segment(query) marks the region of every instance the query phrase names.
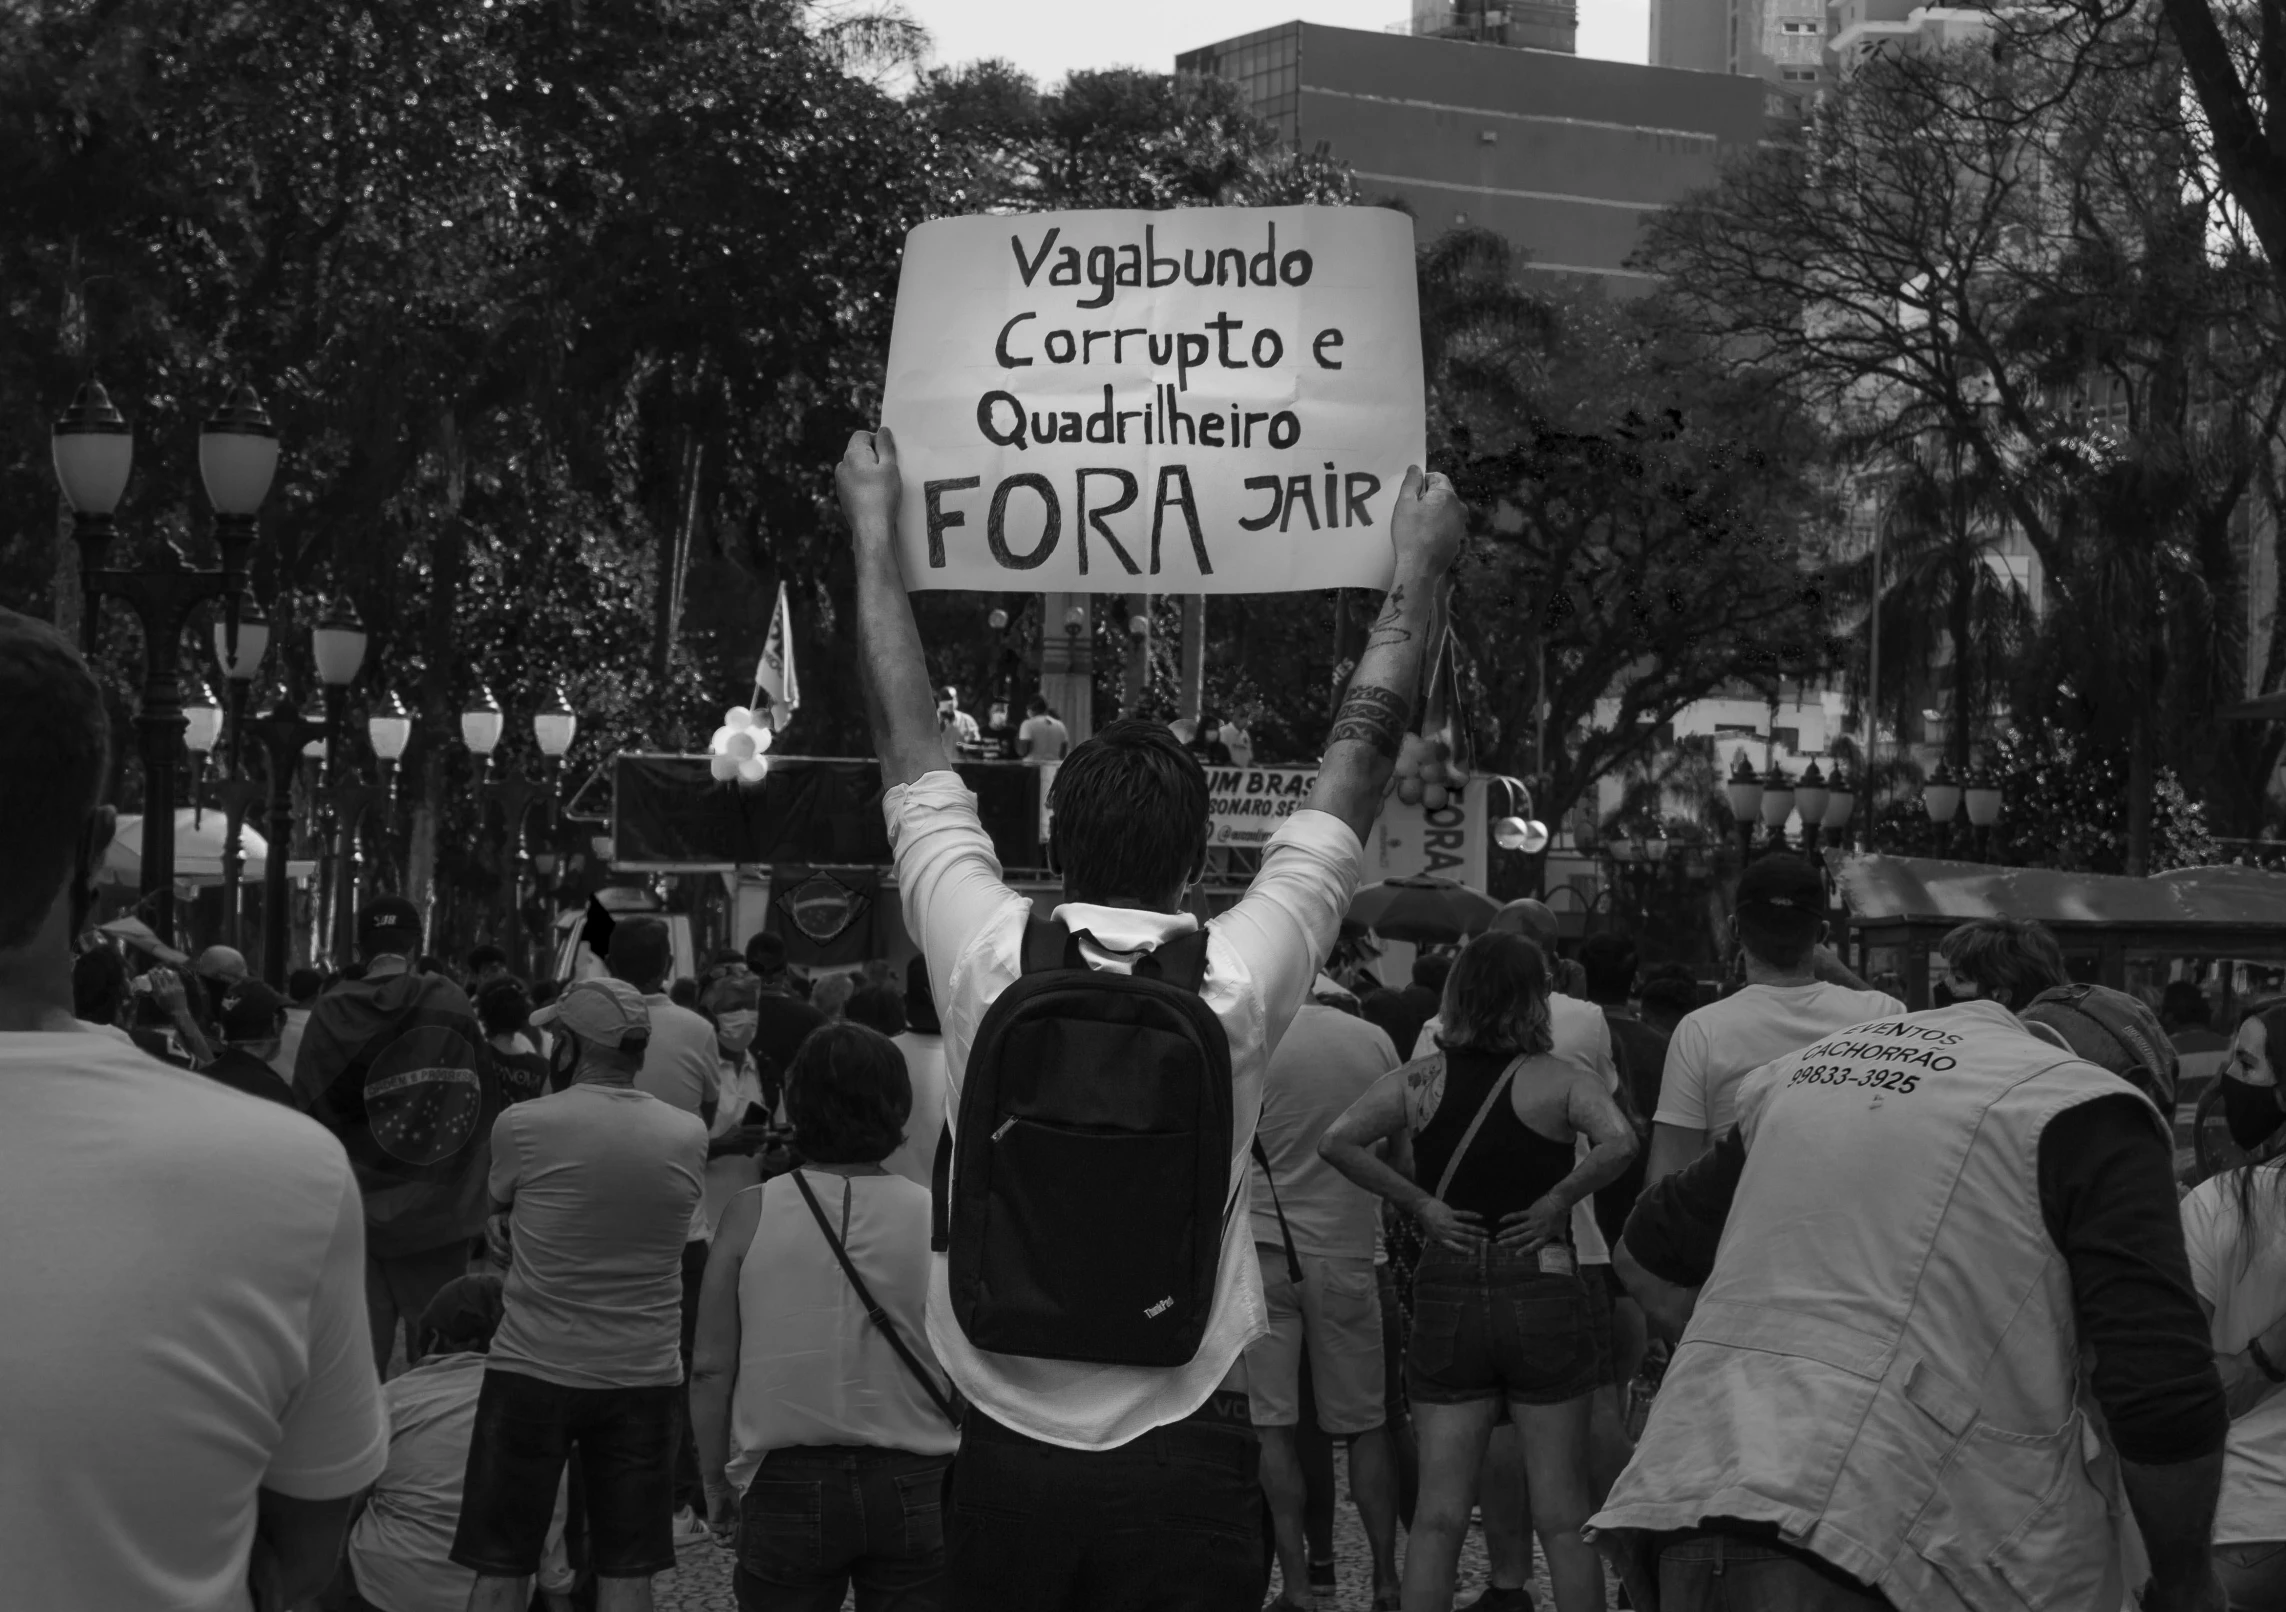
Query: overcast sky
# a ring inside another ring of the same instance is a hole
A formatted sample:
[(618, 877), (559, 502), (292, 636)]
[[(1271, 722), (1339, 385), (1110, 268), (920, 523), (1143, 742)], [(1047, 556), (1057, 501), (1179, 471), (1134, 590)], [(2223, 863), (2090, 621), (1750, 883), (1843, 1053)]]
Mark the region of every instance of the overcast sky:
[[(1409, 15), (1410, 0), (905, 0), (905, 9), (931, 31), (937, 41), (937, 61), (946, 65), (994, 55), (1008, 58), (1043, 82), (1052, 82), (1073, 69), (1128, 65), (1169, 71), (1176, 53), (1295, 19), (1376, 31)], [(1647, 60), (1647, 0), (1579, 0), (1578, 51), (1583, 56), (1639, 62)]]

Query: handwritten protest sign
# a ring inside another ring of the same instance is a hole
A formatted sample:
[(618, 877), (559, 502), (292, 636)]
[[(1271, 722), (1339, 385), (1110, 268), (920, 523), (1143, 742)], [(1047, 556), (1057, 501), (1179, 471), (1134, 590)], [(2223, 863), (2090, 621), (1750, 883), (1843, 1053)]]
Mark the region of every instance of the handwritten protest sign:
[(894, 432), (904, 476), (899, 549), (910, 588), (1248, 593), (1386, 584), (1392, 564), (1387, 521), (1405, 470), (1424, 456), (1423, 394), (1411, 220), (1388, 208), (1293, 207), (1081, 212), (951, 218), (921, 224), (906, 239), (882, 420)]

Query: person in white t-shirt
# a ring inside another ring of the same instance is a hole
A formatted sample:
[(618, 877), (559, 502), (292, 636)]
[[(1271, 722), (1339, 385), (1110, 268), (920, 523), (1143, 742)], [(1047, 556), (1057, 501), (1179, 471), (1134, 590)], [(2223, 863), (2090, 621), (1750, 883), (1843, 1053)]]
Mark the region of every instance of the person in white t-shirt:
[[(1262, 1436), (1262, 1479), (1284, 1582), (1282, 1605), (1313, 1608), (1304, 1535), (1306, 1484), (1298, 1441), (1301, 1362), (1308, 1351), (1317, 1424), (1349, 1445), (1351, 1490), (1372, 1551), (1375, 1599), (1394, 1602), (1400, 1593), (1396, 1551), (1398, 1488), (1396, 1457), (1386, 1419), (1382, 1316), (1373, 1254), (1379, 1230), (1378, 1201), (1320, 1157), (1316, 1146), (1330, 1125), (1399, 1063), (1388, 1035), (1351, 1012), (1315, 1001), (1303, 1003), (1270, 1062), (1257, 1134), (1265, 1155), (1253, 1165), (1253, 1230), (1271, 1329), (1247, 1349), (1246, 1366), (1253, 1421)], [(1299, 1280), (1287, 1263), (1290, 1245)]]
[(1688, 1164), (1735, 1122), (1735, 1093), (1744, 1075), (1844, 1027), (1907, 1013), (1906, 1005), (1888, 994), (1821, 980), (1818, 951), (1826, 935), (1824, 883), (1817, 869), (1802, 857), (1774, 852), (1749, 864), (1739, 880), (1730, 926), (1744, 959), (1747, 983), (1740, 991), (1685, 1016), (1670, 1038), (1646, 1175), (1647, 1185)]
[[(865, 1026), (890, 1039), (904, 1058), (911, 1090), (911, 1104), (902, 1142), (881, 1162), (887, 1170), (925, 1188), (931, 1187), (938, 1144), (944, 1130), (945, 1094), (943, 1037), (927, 987), (925, 960), (916, 956), (908, 969), (908, 985), (903, 993), (888, 985), (867, 986), (852, 994), (843, 1012), (848, 1022)], [(928, 1028), (916, 1031), (914, 1015)]]
[(1067, 728), (1042, 697), (1034, 695), (1029, 702), (1028, 714), (1018, 730), (1021, 759), (1029, 763), (1043, 764), (1059, 762), (1068, 750), (1070, 742)]
[[(475, 1575), (449, 1561), (488, 1350), (503, 1313), (501, 1278), (487, 1273), (457, 1278), (438, 1292), (413, 1328), (408, 1370), (384, 1387), (391, 1431), (387, 1467), (366, 1497), (349, 1534), (345, 1571), (362, 1604), (381, 1612), (464, 1612)], [(537, 1582), (548, 1612), (570, 1612), (574, 1577), (564, 1542), (568, 1481), (560, 1482)]]
[[(1410, 470), (1386, 515), (1394, 557), (1392, 586), (1338, 712), (1310, 800), (1270, 838), (1248, 894), (1207, 924), (1200, 998), (1224, 1027), (1233, 1079), (1232, 1153), (1217, 1271), (1198, 1349), (1186, 1364), (1158, 1367), (996, 1354), (975, 1347), (955, 1314), (945, 1260), (932, 1261), (928, 1340), (970, 1405), (947, 1504), (949, 1605), (957, 1612), (1080, 1612), (1108, 1605), (1214, 1607), (1250, 1604), (1260, 1590), (1262, 1505), (1240, 1357), (1266, 1323), (1246, 1196), (1246, 1165), (1267, 1062), (1336, 938), (1363, 866), (1362, 837), (1374, 820), (1418, 686), (1432, 598), (1460, 546), (1466, 514), (1447, 480)], [(928, 959), (945, 1038), (948, 1113), (956, 1120), (966, 1060), (987, 1007), (1020, 977), (1032, 903), (1007, 887), (971, 794), (947, 767), (894, 537), (901, 480), (890, 432), (854, 435), (836, 476), (855, 544), (860, 652), (906, 924)], [(1161, 723), (1115, 722), (1063, 761), (1054, 784), (1053, 849), (1065, 886), (1055, 914), (1087, 968), (1127, 974), (1150, 952), (1201, 929), (1182, 899), (1206, 866), (1208, 817), (1205, 773)]]
[(2232, 1608), (2265, 1609), (2286, 1606), (2286, 1162), (2286, 1110), (2273, 1057), (2286, 1042), (2286, 1003), (2273, 1000), (2250, 1012), (2239, 1027), (2220, 1077), (2233, 1142), (2248, 1161), (2198, 1184), (2181, 1204), (2185, 1244), (2197, 1297), (2207, 1314), (2231, 1419), (2213, 1537), (2215, 1565)]
[(365, 1314), (363, 1202), (341, 1145), (305, 1116), (153, 1059), (74, 1018), (71, 938), (83, 929), (116, 814), (101, 802), (110, 740), (102, 695), (76, 652), (47, 625), (0, 610), (0, 836), (10, 867), (0, 886), (0, 1084), (9, 1095), (0, 1143), (0, 1547), (0, 1604), (28, 1609), (162, 1608), (218, 1612), (297, 1605), (326, 1586), (338, 1560), (354, 1497), (382, 1471), (388, 1440)]

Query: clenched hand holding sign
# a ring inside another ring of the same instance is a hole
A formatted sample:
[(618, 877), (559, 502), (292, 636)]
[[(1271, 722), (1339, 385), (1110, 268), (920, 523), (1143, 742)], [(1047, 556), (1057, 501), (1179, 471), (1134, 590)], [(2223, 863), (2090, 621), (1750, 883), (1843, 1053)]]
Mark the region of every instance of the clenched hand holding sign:
[(1407, 465), (1423, 461), (1424, 410), (1411, 220), (1379, 208), (1292, 207), (1080, 212), (942, 219), (918, 226), (906, 239), (883, 411), (905, 476), (899, 535), (904, 575), (911, 588), (1251, 593), (1387, 584), (1392, 560), (1386, 521)]

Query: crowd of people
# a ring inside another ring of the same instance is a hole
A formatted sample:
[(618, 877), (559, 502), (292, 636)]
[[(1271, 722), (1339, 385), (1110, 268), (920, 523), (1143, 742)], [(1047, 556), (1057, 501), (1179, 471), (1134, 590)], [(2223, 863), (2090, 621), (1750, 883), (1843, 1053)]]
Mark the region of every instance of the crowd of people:
[[(1738, 976), (1722, 991), (1599, 934), (1568, 955), (1547, 907), (1518, 900), (1463, 946), (1423, 951), (1402, 983), (1329, 965), (1418, 688), (1433, 602), (1463, 525), (1443, 478), (1409, 476), (1390, 523), (1395, 577), (1335, 718), (1309, 805), (1283, 822), (1245, 895), (1204, 922), (1186, 898), (1207, 864), (1201, 735), (1122, 720), (1075, 747), (1050, 730), (1058, 903), (1011, 890), (947, 750), (962, 734), (932, 683), (893, 552), (896, 456), (887, 432), (853, 440), (838, 477), (854, 540), (863, 664), (912, 964), (802, 982), (769, 932), (678, 980), (659, 920), (621, 918), (592, 977), (527, 985), (489, 948), (452, 969), (425, 958), (419, 910), (385, 895), (358, 913), (356, 963), (270, 992), (226, 949), (140, 971), (87, 937), (92, 878), (112, 829), (102, 695), (75, 652), (43, 624), (0, 620), (0, 1061), (15, 1099), (0, 1150), (0, 1572), (9, 1604), (44, 1608), (639, 1609), (680, 1550), (725, 1547), (747, 1612), (1242, 1612), (1315, 1608), (1338, 1584), (1329, 1538), (1338, 1451), (1367, 1545), (1374, 1608), (1446, 1612), (1472, 1525), (1491, 1562), (1479, 1612), (1530, 1607), (1535, 1542), (1556, 1612), (1626, 1604), (1670, 1612), (2286, 1606), (2286, 1114), (2271, 1053), (2286, 1007), (2260, 1003), (2224, 1034), (2191, 980), (2159, 1004), (2074, 981), (2050, 934), (1997, 917), (1946, 938), (1937, 1006), (1921, 1012), (1851, 976), (1828, 946), (1819, 869), (1782, 853), (1749, 864), (1731, 901)], [(2171, 1124), (2189, 1080), (2219, 1092), (2229, 1167), (2181, 1193)]]

